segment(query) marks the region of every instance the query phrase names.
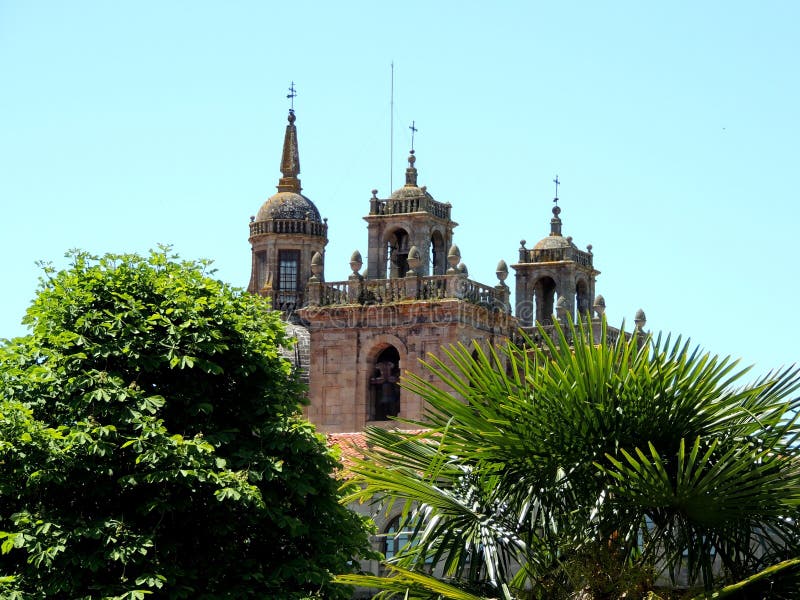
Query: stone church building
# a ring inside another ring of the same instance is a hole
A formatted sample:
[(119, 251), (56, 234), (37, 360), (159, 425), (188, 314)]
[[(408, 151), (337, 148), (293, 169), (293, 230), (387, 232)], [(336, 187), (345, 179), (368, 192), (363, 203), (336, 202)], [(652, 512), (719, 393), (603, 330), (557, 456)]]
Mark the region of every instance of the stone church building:
[[(402, 372), (428, 377), (420, 363), (429, 353), (440, 354), (440, 347), (458, 343), (488, 346), (504, 342), (521, 328), (533, 331), (534, 320), (544, 324), (576, 314), (602, 314), (606, 304), (595, 291), (597, 274), (591, 245), (579, 250), (571, 237), (564, 237), (556, 197), (548, 234), (529, 249), (522, 240), (514, 270), (515, 303), (512, 310), (510, 289), (506, 281), (510, 271), (504, 260), (498, 263), (495, 283), (481, 283), (470, 278), (454, 239), (453, 205), (437, 201), (424, 185), (419, 185), (414, 150), (409, 155), (404, 184), (387, 198), (378, 198), (376, 189), (364, 209), (368, 232), (366, 259), (356, 250), (349, 261), (353, 273), (344, 281), (325, 280), (325, 248), (328, 241), (328, 225), (313, 202), (302, 193), (296, 117), (291, 109), (286, 127), (277, 190), (251, 218), (249, 239), (252, 249), (252, 268), (248, 291), (271, 298), (274, 308), (282, 311), (298, 342), (294, 359), (309, 383), (308, 419), (323, 433), (359, 432), (367, 425), (392, 425), (392, 417), (418, 419), (423, 413), (422, 399), (397, 385)], [(643, 324), (643, 315), (637, 315), (637, 325)]]
[[(328, 225), (313, 202), (302, 193), (296, 115), (290, 110), (284, 139), (277, 192), (265, 201), (249, 224), (252, 266), (248, 291), (269, 298), (274, 308), (283, 312), (287, 329), (298, 340), (291, 357), (309, 387), (306, 416), (331, 443), (341, 445), (345, 465), (364, 443), (363, 429), (368, 425), (394, 427), (393, 417), (421, 420), (424, 410), (423, 399), (398, 385), (402, 375), (409, 373), (434, 380), (419, 362), (430, 354), (441, 355), (441, 347), (456, 344), (490, 346), (517, 336), (521, 328), (536, 340), (535, 321), (551, 333), (553, 317), (565, 322), (573, 314), (601, 316), (606, 306), (603, 297), (596, 294), (596, 270), (591, 244), (581, 251), (570, 236), (563, 237), (558, 198), (554, 199), (549, 233), (529, 249), (521, 240), (514, 271), (514, 302), (512, 307), (508, 264), (500, 259), (494, 284), (471, 280), (454, 239), (453, 205), (437, 201), (424, 185), (419, 185), (415, 151), (410, 151), (404, 184), (387, 198), (379, 198), (375, 189), (364, 210), (368, 233), (366, 262), (358, 250), (350, 258), (351, 275), (344, 281), (325, 280), (325, 250), (328, 240)], [(409, 540), (398, 514), (372, 514), (379, 532), (373, 543), (389, 559)], [(362, 570), (381, 573), (381, 566), (375, 561), (362, 562)], [(640, 330), (646, 322), (641, 310), (634, 320)], [(351, 507), (362, 514), (373, 510), (365, 504)]]

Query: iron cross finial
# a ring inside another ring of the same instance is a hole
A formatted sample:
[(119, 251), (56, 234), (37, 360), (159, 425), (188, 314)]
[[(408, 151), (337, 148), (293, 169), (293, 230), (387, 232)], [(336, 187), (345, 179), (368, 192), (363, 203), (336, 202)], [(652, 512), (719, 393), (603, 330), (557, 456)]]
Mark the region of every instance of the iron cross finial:
[(553, 181), (555, 184), (555, 193), (554, 202), (557, 203), (558, 201), (558, 187), (560, 183), (558, 176), (557, 174), (555, 178)]
[(294, 109), (293, 106), (294, 99), (297, 95), (294, 82), (292, 80), (289, 90), (290, 93), (287, 95), (287, 99), (290, 99), (291, 104), (290, 109), (293, 112)]
[(414, 150), (414, 137), (415, 133), (419, 130), (415, 127), (415, 121), (412, 121), (412, 125), (408, 128), (410, 129), (412, 133), (411, 142), (411, 149)]

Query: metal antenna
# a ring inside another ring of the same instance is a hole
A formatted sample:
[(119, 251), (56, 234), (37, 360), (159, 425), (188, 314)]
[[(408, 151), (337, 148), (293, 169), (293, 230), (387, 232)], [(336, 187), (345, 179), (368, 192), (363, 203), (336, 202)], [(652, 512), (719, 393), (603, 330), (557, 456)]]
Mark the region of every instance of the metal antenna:
[(419, 130), (415, 127), (415, 121), (412, 121), (412, 123), (409, 128), (410, 129), (412, 133), (411, 140), (411, 149), (413, 152), (414, 148), (414, 137), (415, 133)]
[(392, 60), (391, 65), (391, 81), (390, 104), (390, 151), (389, 172), (390, 178), (389, 193), (393, 192), (393, 179), (392, 175), (393, 161), (393, 117), (394, 95), (394, 64)]
[(290, 109), (291, 112), (295, 111), (293, 107), (294, 99), (297, 95), (294, 82), (292, 80), (289, 90), (290, 93), (287, 95), (287, 99), (290, 99), (291, 104)]
[(560, 183), (559, 179), (557, 174), (555, 178), (553, 181), (555, 184), (555, 196), (553, 201), (557, 204), (558, 200), (558, 187)]

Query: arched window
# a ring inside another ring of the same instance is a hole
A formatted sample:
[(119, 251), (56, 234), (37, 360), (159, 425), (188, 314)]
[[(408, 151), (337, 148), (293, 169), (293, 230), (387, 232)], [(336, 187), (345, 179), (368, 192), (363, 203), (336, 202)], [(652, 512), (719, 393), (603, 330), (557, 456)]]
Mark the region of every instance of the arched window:
[(446, 266), (447, 266), (445, 245), (443, 235), (438, 231), (434, 231), (431, 237), (430, 272), (433, 275), (444, 275), (446, 272)]
[(409, 249), (409, 237), (407, 232), (403, 229), (396, 229), (389, 237), (387, 241), (388, 277), (393, 278), (404, 277), (409, 269), (407, 261)]
[(542, 324), (551, 324), (554, 311), (554, 302), (556, 287), (555, 281), (549, 277), (543, 277), (536, 281), (534, 287), (534, 296), (536, 312), (536, 321)]
[(369, 405), (370, 420), (377, 421), (384, 421), (399, 415), (400, 409), (400, 388), (398, 384), (400, 376), (400, 357), (396, 348), (389, 346), (378, 355), (372, 367), (372, 375), (369, 381), (370, 396)]
[[(415, 530), (420, 524), (418, 516), (410, 515), (405, 519), (400, 514), (391, 519), (384, 530), (381, 549), (387, 561), (395, 557), (405, 548), (410, 545), (414, 546), (418, 543), (418, 539), (411, 540)], [(429, 553), (424, 560), (425, 565), (433, 565), (433, 556)]]
[(388, 561), (396, 556), (409, 542), (413, 529), (406, 527), (401, 527), (402, 520), (400, 515), (399, 515), (390, 520), (384, 531), (383, 546), (382, 551)]

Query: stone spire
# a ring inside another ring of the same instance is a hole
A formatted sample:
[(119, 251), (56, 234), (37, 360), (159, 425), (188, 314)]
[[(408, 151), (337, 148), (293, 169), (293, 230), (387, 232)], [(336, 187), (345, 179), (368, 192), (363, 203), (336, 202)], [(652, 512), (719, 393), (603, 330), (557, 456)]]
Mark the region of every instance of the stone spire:
[(405, 187), (417, 187), (417, 170), (414, 165), (416, 160), (415, 156), (415, 152), (412, 148), (408, 160), (409, 165), (406, 171), (406, 180)]
[(288, 123), (285, 134), (281, 164), (280, 169), (283, 176), (279, 181), (277, 188), (279, 192), (289, 192), (300, 193), (301, 189), (300, 180), (297, 176), (300, 174), (300, 166), (296, 127), (294, 123), (296, 119), (293, 108), (289, 110)]

